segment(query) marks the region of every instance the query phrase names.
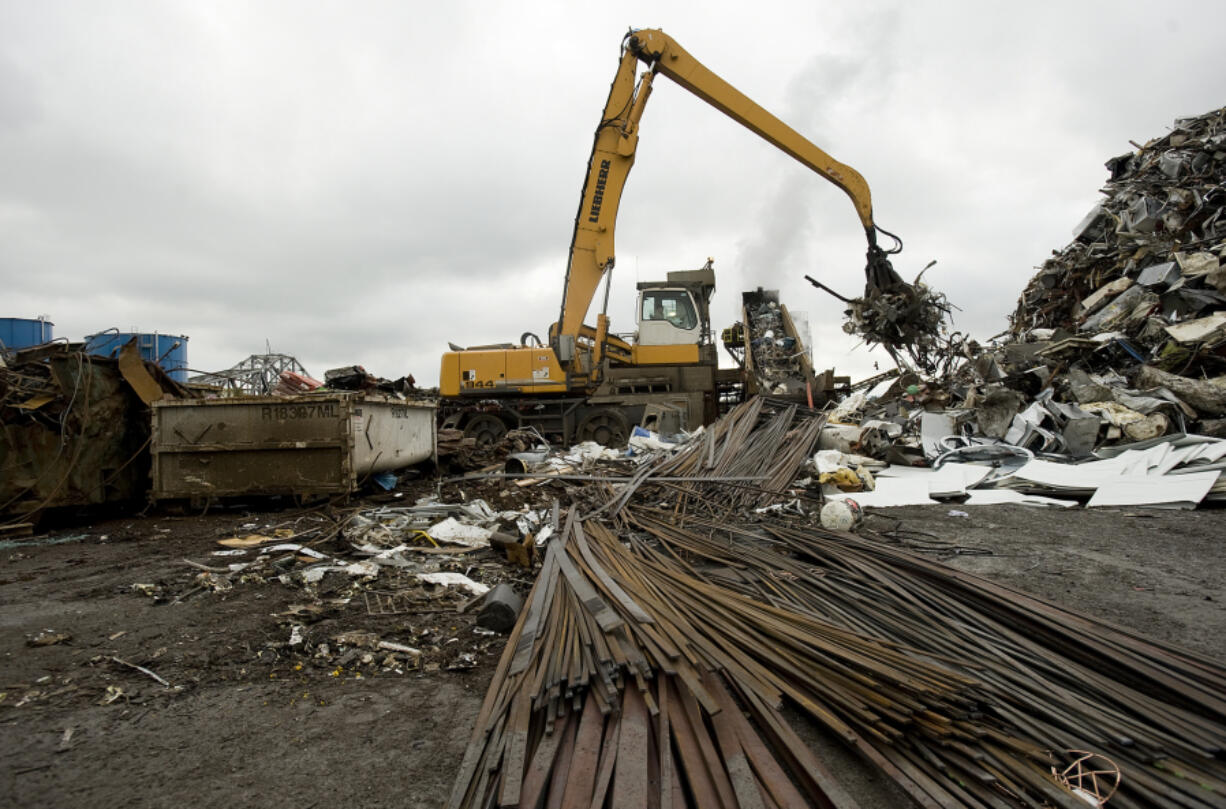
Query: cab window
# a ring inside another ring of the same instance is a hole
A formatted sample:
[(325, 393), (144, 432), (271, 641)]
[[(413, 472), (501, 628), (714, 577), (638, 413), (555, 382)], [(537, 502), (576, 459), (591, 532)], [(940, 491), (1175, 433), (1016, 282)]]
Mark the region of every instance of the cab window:
[(665, 321), (678, 328), (686, 330), (693, 329), (697, 324), (697, 316), (690, 296), (684, 291), (644, 291), (642, 302), (642, 321)]

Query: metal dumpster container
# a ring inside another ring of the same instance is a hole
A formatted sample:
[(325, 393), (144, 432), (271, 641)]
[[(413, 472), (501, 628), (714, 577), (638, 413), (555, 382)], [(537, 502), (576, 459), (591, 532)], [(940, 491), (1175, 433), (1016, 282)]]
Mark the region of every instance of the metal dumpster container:
[(378, 395), (344, 392), (286, 397), (257, 396), (189, 401), (156, 401), (152, 413), (152, 495), (153, 500), (250, 495), (326, 495), (350, 493), (371, 474), (403, 468), (436, 457), (436, 407), (431, 403), (406, 401)]
[(0, 347), (12, 351), (43, 344), (49, 342), (53, 339), (53, 323), (43, 318), (32, 319), (18, 318), (0, 318)]

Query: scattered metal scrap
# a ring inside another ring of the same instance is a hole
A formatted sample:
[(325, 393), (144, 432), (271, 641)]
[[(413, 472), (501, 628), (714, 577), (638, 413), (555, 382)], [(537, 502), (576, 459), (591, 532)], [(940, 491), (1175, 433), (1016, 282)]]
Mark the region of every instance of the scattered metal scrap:
[(411, 374), (395, 380), (390, 380), (373, 376), (360, 364), (327, 370), (325, 374), (324, 387), (329, 390), (347, 390), (351, 391), (378, 392), (390, 395), (418, 396), (419, 392), (416, 386), (415, 379)]
[[(206, 563), (185, 558), (191, 578), (167, 585), (135, 584), (132, 589), (159, 602), (180, 603), (194, 597), (225, 598), (238, 587), (284, 586), (299, 592), (298, 601), (276, 616), (285, 631), (280, 639), (270, 640), (256, 654), (260, 660), (292, 663), (297, 669), (313, 665), (334, 677), (472, 669), (486, 653), (497, 654), (500, 633), (484, 626), (474, 595), (492, 590), (513, 624), (515, 595), (505, 595), (508, 580), (522, 588), (521, 570), (495, 557), (488, 542), (478, 549), (458, 544), (411, 544), (419, 533), (416, 516), (426, 528), (457, 514), (466, 520), (514, 526), (516, 521), (540, 515), (529, 510), (494, 512), (477, 499), (460, 505), (421, 501), (415, 506), (400, 510), (321, 507), (286, 517), (279, 525), (248, 524), (242, 528), (253, 533), (221, 539)], [(412, 625), (387, 618), (412, 614)], [(348, 631), (337, 631), (337, 621), (348, 623)]]

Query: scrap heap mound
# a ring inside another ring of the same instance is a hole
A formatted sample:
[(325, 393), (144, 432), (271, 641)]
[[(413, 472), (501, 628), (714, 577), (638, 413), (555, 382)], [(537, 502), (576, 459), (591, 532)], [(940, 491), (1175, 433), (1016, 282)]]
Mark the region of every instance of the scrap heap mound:
[[(1159, 408), (1168, 412), (1149, 432), (1160, 434), (1180, 425), (1195, 424), (1203, 432), (1221, 434), (1220, 416), (1226, 415), (1222, 346), (1226, 341), (1226, 215), (1226, 107), (1194, 118), (1177, 119), (1171, 133), (1105, 163), (1112, 176), (1103, 191), (1106, 198), (1076, 227), (1074, 242), (1048, 259), (1024, 291), (1012, 319), (1012, 336), (1035, 350), (1012, 348), (1014, 357), (1030, 354), (1074, 371), (1056, 387), (1069, 402), (1105, 401), (1150, 416)], [(1136, 393), (1146, 391), (1167, 403), (1150, 408), (1137, 407)]]
[(1224, 363), (1221, 349), (1226, 340), (1226, 215), (1226, 111), (1225, 107), (1197, 117), (1176, 120), (1172, 133), (1106, 162), (1112, 177), (1102, 192), (1106, 197), (1075, 229), (1075, 241), (1046, 261), (1022, 294), (1012, 319), (1011, 334), (1019, 342), (1040, 343), (1038, 354), (1061, 353), (1066, 362), (1076, 362), (1092, 372), (1109, 368), (1124, 371), (1136, 388), (1167, 388), (1195, 410), (1188, 417), (1217, 418), (1226, 412), (1219, 379)]
[(1148, 348), (1161, 341), (1160, 335), (1145, 329), (1147, 317), (1158, 315), (1164, 324), (1223, 308), (1226, 277), (1219, 260), (1226, 240), (1226, 218), (1222, 214), (1226, 201), (1226, 111), (1226, 107), (1194, 118), (1176, 119), (1172, 133), (1150, 142), (1136, 152), (1114, 157), (1105, 164), (1112, 176), (1102, 192), (1106, 196), (1075, 229), (1075, 241), (1048, 259), (1023, 293), (1012, 319), (1012, 333), (1018, 337), (1035, 328), (1060, 328), (1094, 333), (1124, 326)]
[[(1022, 294), (1007, 332), (985, 345), (951, 335), (939, 351), (940, 363), (917, 363), (879, 397), (854, 392), (830, 412), (820, 449), (850, 456), (822, 474), (843, 474), (842, 490), (856, 492), (861, 506), (923, 502), (955, 492), (981, 503), (968, 489), (995, 489), (996, 503), (1007, 488), (1033, 495), (1086, 499), (1089, 506), (1133, 504), (1194, 506), (1226, 496), (1226, 405), (1226, 107), (1195, 117), (1178, 119), (1168, 134), (1106, 162), (1110, 174), (1102, 200), (1074, 230), (1074, 241), (1047, 259)], [(885, 492), (855, 471), (869, 459), (901, 466), (944, 466), (959, 463), (990, 463), (999, 471), (970, 487), (940, 485), (926, 492)]]
[[(1074, 241), (1045, 261), (1022, 294), (1003, 342), (950, 344), (943, 361), (955, 370), (903, 378), (879, 400), (846, 401), (832, 420), (859, 427), (859, 435), (847, 430), (833, 447), (902, 461), (899, 450), (909, 450), (913, 462), (920, 462), (920, 421), (928, 418), (930, 438), (923, 454), (929, 462), (960, 445), (994, 443), (1048, 455), (1083, 459), (1111, 444), (1152, 440), (1187, 432), (1226, 437), (1226, 201), (1226, 112), (1226, 108), (1176, 121), (1170, 133), (1106, 162), (1111, 177), (1102, 192), (1106, 196), (1074, 230)], [(944, 415), (943, 427), (932, 427), (934, 411)]]

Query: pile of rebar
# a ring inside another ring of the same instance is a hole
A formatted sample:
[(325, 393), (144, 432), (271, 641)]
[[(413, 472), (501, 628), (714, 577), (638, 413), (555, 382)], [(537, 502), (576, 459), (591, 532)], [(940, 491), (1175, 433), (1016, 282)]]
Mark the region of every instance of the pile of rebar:
[[(681, 493), (677, 505), (680, 510), (695, 508), (727, 514), (764, 505), (778, 499), (794, 482), (816, 443), (825, 422), (824, 415), (793, 404), (773, 402), (763, 397), (755, 397), (738, 406), (706, 430), (701, 438), (676, 455), (662, 460), (650, 472), (650, 477), (685, 477), (691, 479), (675, 486)], [(756, 485), (729, 485), (727, 478), (758, 478)]]
[[(1090, 619), (881, 542), (809, 528), (765, 527), (765, 537), (747, 529), (692, 521), (686, 529), (671, 523), (671, 515), (633, 510), (627, 516), (673, 552), (719, 565), (705, 579), (779, 607), (793, 609), (885, 643), (899, 643), (978, 682), (971, 692), (978, 704), (974, 735), (989, 734), (1007, 748), (1050, 751), (1053, 763), (1068, 759), (1067, 751), (1088, 750), (1114, 761), (1122, 771), (1122, 786), (1112, 805), (1224, 806), (1226, 768), (1220, 760), (1226, 741), (1226, 671), (1213, 662)], [(990, 783), (995, 767), (981, 749), (970, 770), (967, 761), (944, 761), (937, 772), (961, 775), (967, 784)], [(887, 758), (901, 757), (917, 767), (944, 757), (951, 745), (928, 749), (895, 745), (879, 750)]]
[[(964, 714), (974, 706), (962, 693), (974, 683), (943, 666), (797, 611), (780, 609), (697, 578), (675, 560), (641, 544), (627, 550), (612, 531), (596, 521), (581, 523), (571, 516), (561, 536), (551, 540), (542, 571), (498, 668), (452, 798), (451, 806), (552, 806), (603, 806), (606, 792), (613, 806), (663, 805), (664, 792), (675, 806), (803, 806), (844, 799), (836, 781), (804, 749), (778, 713), (786, 696), (853, 742), (864, 732), (886, 739), (901, 738), (914, 717), (934, 717), (923, 733), (940, 731), (945, 716)], [(752, 715), (752, 724), (741, 713), (741, 705)]]
[[(879, 542), (798, 525), (732, 519), (726, 500), (755, 504), (781, 495), (798, 463), (812, 449), (811, 418), (754, 400), (714, 427), (697, 447), (650, 470), (686, 482), (655, 485), (647, 475), (624, 486), (599, 488), (611, 508), (586, 519), (570, 508), (564, 527), (550, 540), (540, 573), (486, 695), (449, 807), (854, 807), (855, 803), (780, 713), (787, 704), (829, 730), (904, 790), (917, 805), (929, 807), (1085, 807), (1062, 774), (1088, 753), (1096, 769), (1120, 770), (1118, 789), (1109, 805), (1125, 807), (1226, 807), (1226, 671), (1211, 661), (1163, 646)], [(773, 483), (729, 492), (716, 477), (755, 476)], [(1079, 785), (1106, 795), (1115, 787)]]

